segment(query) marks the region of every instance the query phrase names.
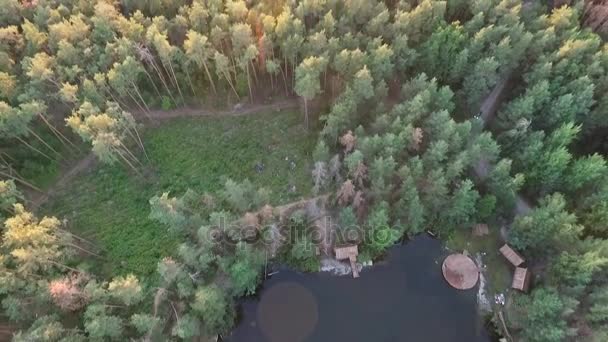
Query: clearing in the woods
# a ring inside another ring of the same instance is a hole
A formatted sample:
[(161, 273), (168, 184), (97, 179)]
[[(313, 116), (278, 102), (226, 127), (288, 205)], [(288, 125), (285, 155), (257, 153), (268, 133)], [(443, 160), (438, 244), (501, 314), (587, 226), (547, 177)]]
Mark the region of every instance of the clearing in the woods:
[(163, 122), (161, 126), (147, 128), (143, 138), (150, 161), (146, 166), (143, 179), (128, 173), (124, 167), (100, 165), (77, 176), (67, 184), (55, 190), (53, 195), (42, 207), (40, 211), (67, 219), (70, 229), (84, 237), (93, 240), (104, 252), (103, 273), (113, 275), (131, 272), (142, 275), (150, 275), (155, 272), (157, 261), (162, 257), (174, 254), (176, 243), (163, 227), (149, 219), (149, 199), (157, 193), (168, 192), (178, 196), (188, 189), (212, 193), (222, 188), (227, 177), (237, 181), (248, 179), (257, 187), (265, 187), (272, 191), (271, 204), (285, 203), (310, 195), (310, 181), (311, 155), (316, 139), (314, 134), (305, 132), (300, 115), (293, 111), (269, 112), (243, 116), (216, 116), (189, 118), (178, 118)]

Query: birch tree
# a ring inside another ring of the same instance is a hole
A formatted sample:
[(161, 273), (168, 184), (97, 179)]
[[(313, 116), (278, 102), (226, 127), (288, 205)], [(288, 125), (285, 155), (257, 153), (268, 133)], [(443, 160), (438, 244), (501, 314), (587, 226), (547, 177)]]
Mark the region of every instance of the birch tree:
[(303, 98), (305, 110), (305, 125), (308, 129), (309, 125), (308, 101), (313, 99), (315, 96), (321, 92), (320, 79), (321, 74), (327, 66), (327, 60), (323, 57), (308, 57), (302, 61), (296, 70), (296, 85), (295, 90), (297, 94)]
[(188, 59), (196, 64), (199, 68), (203, 67), (206, 75), (211, 85), (213, 92), (217, 93), (214, 80), (210, 72), (208, 62), (213, 58), (214, 54), (213, 48), (208, 42), (208, 38), (204, 35), (192, 30), (187, 32), (187, 37), (184, 43), (184, 48)]
[(98, 108), (88, 102), (84, 102), (78, 110), (74, 111), (70, 117), (66, 118), (66, 124), (85, 141), (91, 143), (93, 152), (102, 161), (106, 163), (113, 163), (117, 161), (121, 161), (137, 174), (141, 174), (136, 167), (143, 165), (138, 159), (130, 150), (123, 141), (123, 138), (133, 127), (132, 119), (123, 111), (118, 110), (116, 105), (112, 104), (108, 104), (109, 111), (103, 112)]

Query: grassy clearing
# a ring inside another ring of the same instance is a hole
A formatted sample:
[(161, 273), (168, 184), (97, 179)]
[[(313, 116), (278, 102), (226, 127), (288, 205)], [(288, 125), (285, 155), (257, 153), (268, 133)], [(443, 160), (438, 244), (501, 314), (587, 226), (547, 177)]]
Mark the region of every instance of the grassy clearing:
[[(307, 134), (297, 113), (283, 112), (261, 114), (239, 117), (217, 117), (178, 119), (162, 123), (157, 127), (147, 129), (144, 135), (144, 142), (151, 160), (151, 175), (144, 180), (135, 178), (119, 166), (103, 166), (79, 177), (68, 188), (61, 191), (45, 208), (45, 212), (68, 219), (72, 230), (88, 238), (95, 239), (104, 251), (105, 259), (100, 270), (105, 276), (131, 272), (144, 276), (154, 273), (159, 258), (172, 254), (176, 243), (166, 232), (165, 228), (148, 219), (149, 209), (148, 200), (155, 194), (168, 191), (178, 196), (189, 188), (201, 192), (215, 192), (223, 187), (226, 177), (239, 181), (248, 178), (254, 185), (271, 189), (273, 205), (310, 195), (310, 181), (311, 155), (316, 138), (313, 134)], [(264, 164), (263, 173), (256, 172), (255, 165), (260, 162)], [(296, 191), (289, 191), (294, 185)]]
[(498, 226), (490, 224), (490, 235), (483, 237), (473, 237), (470, 230), (464, 231), (455, 231), (446, 242), (447, 247), (452, 250), (459, 251), (467, 250), (471, 254), (484, 253), (483, 258), (486, 267), (487, 283), (487, 293), (493, 298), (494, 294), (503, 293), (510, 288), (512, 272), (513, 271), (508, 263), (500, 253), (499, 249), (503, 244), (500, 239)]

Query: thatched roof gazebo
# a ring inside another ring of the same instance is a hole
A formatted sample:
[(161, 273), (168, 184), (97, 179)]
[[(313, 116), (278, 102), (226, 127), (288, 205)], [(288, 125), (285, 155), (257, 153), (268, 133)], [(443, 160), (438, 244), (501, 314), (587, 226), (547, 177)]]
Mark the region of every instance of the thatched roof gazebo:
[(460, 290), (465, 290), (473, 288), (476, 285), (479, 278), (479, 269), (471, 258), (462, 254), (452, 254), (445, 259), (442, 266), (442, 270), (444, 277), (449, 284), (453, 287)]

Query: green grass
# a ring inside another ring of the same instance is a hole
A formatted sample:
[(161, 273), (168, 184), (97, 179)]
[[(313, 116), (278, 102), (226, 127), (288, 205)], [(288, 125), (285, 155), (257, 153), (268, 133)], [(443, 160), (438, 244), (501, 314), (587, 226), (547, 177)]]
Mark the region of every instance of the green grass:
[[(104, 251), (104, 260), (99, 271), (106, 276), (131, 272), (144, 276), (153, 274), (158, 260), (164, 256), (171, 255), (177, 243), (161, 225), (149, 219), (149, 199), (156, 194), (168, 191), (177, 197), (189, 188), (201, 193), (206, 191), (212, 193), (222, 188), (227, 176), (237, 181), (249, 179), (254, 185), (272, 190), (272, 204), (292, 201), (310, 194), (310, 181), (311, 155), (316, 139), (315, 134), (307, 134), (297, 113), (282, 112), (250, 115), (245, 117), (217, 117), (178, 119), (160, 123), (158, 127), (146, 129), (143, 139), (151, 161), (147, 179), (138, 179), (119, 166), (102, 166), (79, 177), (68, 188), (57, 194), (45, 208), (45, 212), (69, 220), (71, 230), (85, 237), (95, 240)], [(264, 172), (257, 173), (254, 166), (259, 162), (264, 163)], [(286, 157), (297, 164), (292, 170)], [(293, 184), (296, 188), (295, 192), (288, 191)]]

